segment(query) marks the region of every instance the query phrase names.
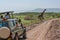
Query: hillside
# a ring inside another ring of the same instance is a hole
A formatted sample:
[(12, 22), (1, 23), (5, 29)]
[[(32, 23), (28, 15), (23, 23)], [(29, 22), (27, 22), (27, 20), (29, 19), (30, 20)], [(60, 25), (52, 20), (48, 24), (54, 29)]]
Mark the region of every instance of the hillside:
[[(47, 9), (46, 12), (60, 12), (60, 8), (46, 8)], [(41, 12), (45, 9), (44, 8), (42, 9), (43, 8), (39, 8), (29, 11), (32, 12)]]

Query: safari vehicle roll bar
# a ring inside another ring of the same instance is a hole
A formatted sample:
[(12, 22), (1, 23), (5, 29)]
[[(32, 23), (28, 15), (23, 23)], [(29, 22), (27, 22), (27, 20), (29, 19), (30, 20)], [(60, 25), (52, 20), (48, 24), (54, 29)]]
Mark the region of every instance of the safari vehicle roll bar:
[[(10, 18), (14, 18), (13, 16), (13, 12), (15, 11), (8, 11), (4, 12), (0, 12), (0, 14), (10, 14), (11, 15)], [(11, 16), (12, 16), (13, 17), (11, 17)]]

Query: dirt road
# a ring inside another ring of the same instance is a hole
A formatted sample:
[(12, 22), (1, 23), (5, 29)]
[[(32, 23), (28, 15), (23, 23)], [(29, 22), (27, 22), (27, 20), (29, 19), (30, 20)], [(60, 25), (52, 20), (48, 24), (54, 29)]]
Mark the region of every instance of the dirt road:
[(45, 40), (45, 37), (48, 31), (51, 26), (51, 24), (55, 21), (60, 20), (59, 18), (55, 18), (57, 19), (52, 19), (44, 22), (33, 29), (27, 32), (27, 39), (25, 40)]

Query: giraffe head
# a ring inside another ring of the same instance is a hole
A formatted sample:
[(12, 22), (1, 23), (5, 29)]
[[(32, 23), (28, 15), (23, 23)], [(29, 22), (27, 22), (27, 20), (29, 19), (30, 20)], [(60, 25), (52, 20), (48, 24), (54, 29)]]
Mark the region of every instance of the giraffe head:
[(46, 9), (43, 10), (46, 11)]

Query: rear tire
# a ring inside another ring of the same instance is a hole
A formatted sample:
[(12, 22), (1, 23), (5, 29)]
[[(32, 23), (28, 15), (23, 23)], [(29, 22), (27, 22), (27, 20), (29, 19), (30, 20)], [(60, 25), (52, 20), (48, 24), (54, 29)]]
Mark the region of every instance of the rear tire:
[(26, 39), (26, 28), (24, 27), (23, 38), (24, 39)]
[(14, 40), (19, 40), (18, 35), (18, 33), (15, 33), (15, 35)]
[(23, 35), (23, 39), (26, 39), (26, 35)]

